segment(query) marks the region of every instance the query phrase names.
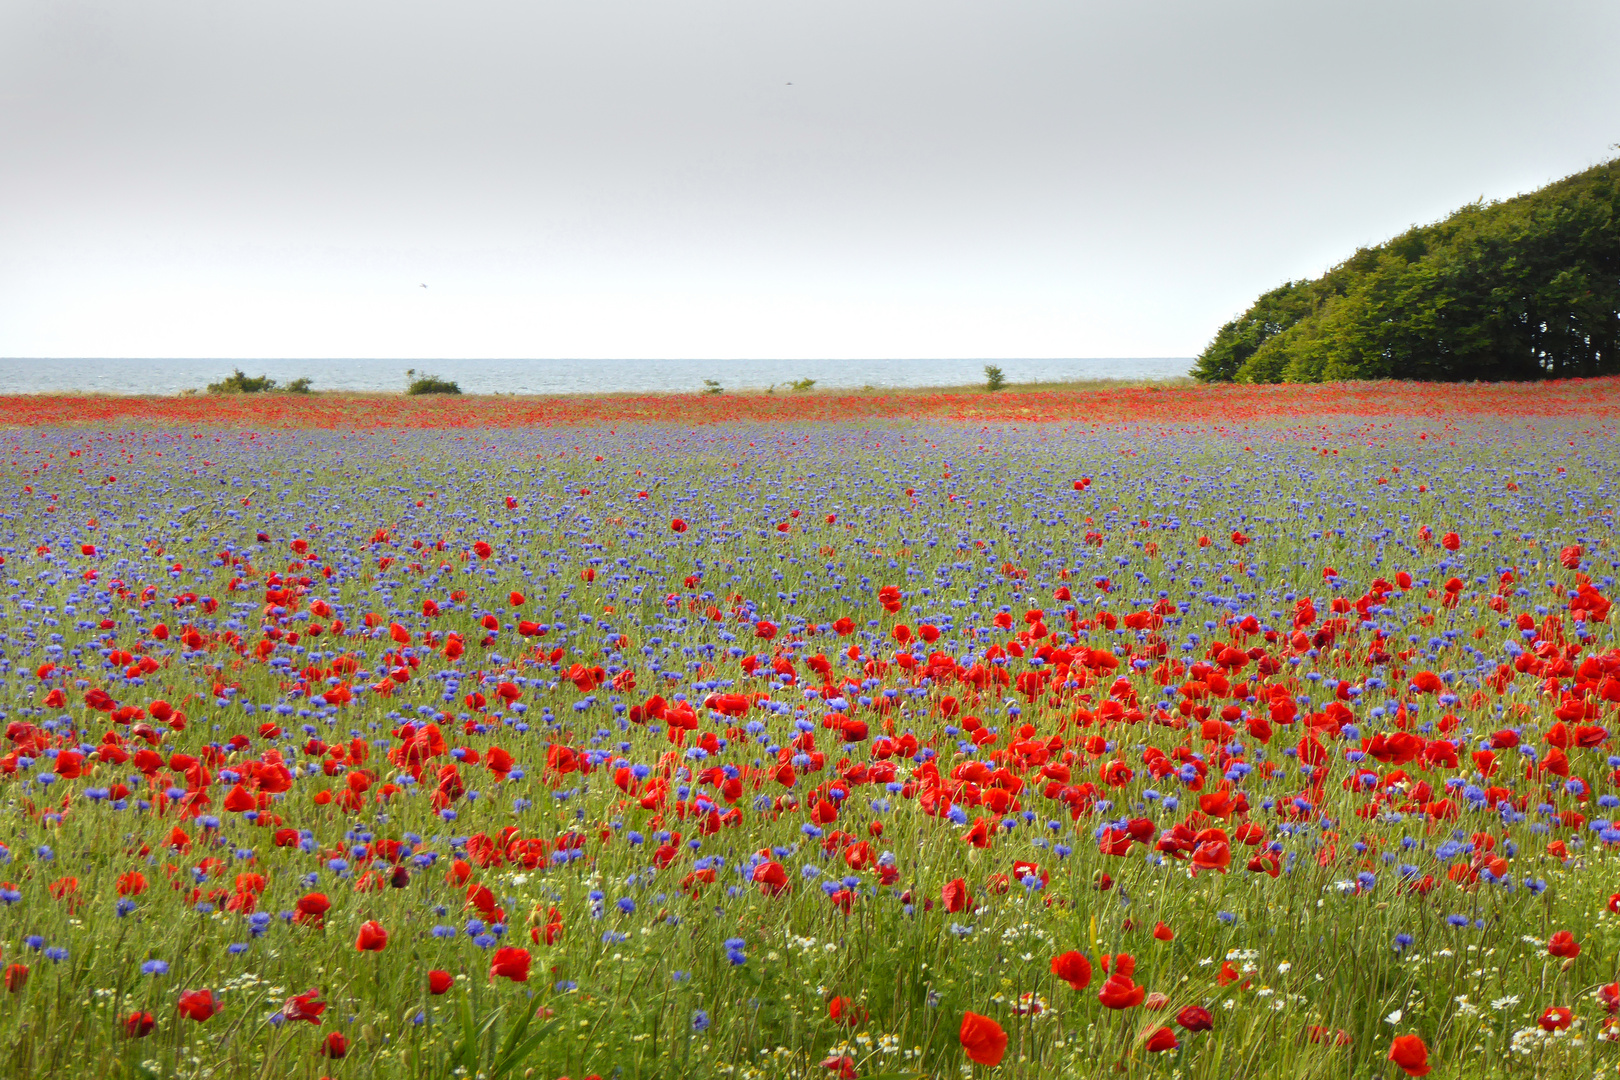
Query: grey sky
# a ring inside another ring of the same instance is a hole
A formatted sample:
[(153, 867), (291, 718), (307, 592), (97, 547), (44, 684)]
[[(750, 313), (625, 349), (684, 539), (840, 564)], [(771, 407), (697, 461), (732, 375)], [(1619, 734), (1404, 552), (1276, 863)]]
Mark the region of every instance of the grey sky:
[(1506, 197), (1605, 158), (1620, 137), (1620, 3), (1568, 3), (927, 0), (604, 0), (253, 0), (0, 0), (0, 356), (1189, 356), (1259, 292), (1477, 197)]

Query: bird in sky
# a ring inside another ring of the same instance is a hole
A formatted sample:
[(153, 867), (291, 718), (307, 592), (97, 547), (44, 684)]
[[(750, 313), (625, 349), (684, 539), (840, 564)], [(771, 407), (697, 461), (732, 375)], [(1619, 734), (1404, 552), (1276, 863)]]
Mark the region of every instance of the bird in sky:
[(428, 287), (425, 283), (421, 283), (420, 287), (425, 289)]

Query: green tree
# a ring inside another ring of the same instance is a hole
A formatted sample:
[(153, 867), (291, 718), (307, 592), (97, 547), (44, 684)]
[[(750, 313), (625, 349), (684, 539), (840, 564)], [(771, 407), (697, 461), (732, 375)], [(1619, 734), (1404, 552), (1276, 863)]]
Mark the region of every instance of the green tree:
[(1439, 380), (1518, 380), (1620, 373), (1620, 207), (1620, 162), (1611, 161), (1511, 200), (1465, 206), (1439, 223), (1414, 228), (1377, 247), (1362, 249), (1317, 279), (1289, 282), (1262, 295), (1243, 315), (1222, 327), (1197, 360), (1193, 374), (1202, 381), (1303, 382), (1380, 378)]

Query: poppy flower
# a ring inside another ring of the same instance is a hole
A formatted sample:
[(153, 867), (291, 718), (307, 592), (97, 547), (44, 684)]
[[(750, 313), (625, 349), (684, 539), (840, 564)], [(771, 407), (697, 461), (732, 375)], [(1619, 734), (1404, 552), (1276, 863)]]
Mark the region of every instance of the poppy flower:
[(1419, 1035), (1402, 1035), (1395, 1037), (1386, 1058), (1410, 1076), (1420, 1077), (1429, 1073), (1432, 1068), (1428, 1063), (1428, 1048)]
[(1176, 1023), (1184, 1029), (1193, 1032), (1210, 1031), (1214, 1025), (1211, 1013), (1201, 1006), (1189, 1005), (1180, 1010), (1176, 1016)]
[(327, 1003), (319, 999), (319, 990), (312, 989), (302, 994), (286, 999), (282, 1011), (283, 1017), (289, 1021), (305, 1021), (315, 1025), (320, 1025), (320, 1017), (327, 1007)]
[(952, 913), (958, 913), (971, 907), (972, 901), (963, 879), (957, 878), (945, 884), (941, 889), (942, 901), (947, 912)]
[(519, 983), (528, 981), (531, 958), (526, 948), (504, 947), (496, 951), (491, 960), (490, 973), (491, 979), (500, 976)]
[(7, 990), (13, 993), (19, 992), (26, 986), (29, 976), (29, 968), (25, 965), (14, 963), (7, 966), (4, 971), (4, 983)]
[(296, 911), (294, 922), (307, 923), (317, 926), (321, 926), (324, 915), (331, 907), (330, 900), (322, 893), (310, 893), (299, 899), (295, 905)]
[(436, 996), (446, 993), (454, 984), (454, 977), (446, 971), (435, 969), (428, 972), (428, 984), (430, 993)]
[(1152, 1032), (1144, 1041), (1143, 1048), (1150, 1053), (1155, 1053), (1178, 1049), (1180, 1045), (1173, 1030), (1167, 1026), (1161, 1026)]
[(386, 947), (388, 936), (384, 927), (376, 921), (368, 921), (361, 924), (355, 948), (359, 951), (382, 952)]
[(768, 896), (779, 896), (790, 888), (786, 871), (781, 864), (774, 861), (768, 861), (755, 867), (753, 874), (753, 880), (760, 885), (761, 891)]
[(687, 522), (679, 518), (673, 518), (670, 524), (671, 530), (676, 533), (684, 533), (688, 528)]
[(1214, 870), (1220, 873), (1226, 873), (1231, 863), (1231, 854), (1228, 842), (1217, 840), (1209, 840), (1199, 844), (1193, 852), (1190, 861), (1194, 870)]
[(1146, 994), (1146, 988), (1136, 985), (1128, 975), (1114, 974), (1109, 977), (1102, 987), (1098, 995), (1099, 1002), (1107, 1008), (1118, 1010), (1134, 1007), (1141, 1004)]
[(840, 1080), (855, 1080), (858, 1075), (855, 1066), (855, 1059), (847, 1055), (830, 1055), (819, 1062), (820, 1067), (827, 1070)]
[(1573, 1011), (1566, 1007), (1554, 1006), (1546, 1009), (1537, 1022), (1542, 1029), (1549, 1032), (1568, 1029), (1573, 1023)]
[(201, 990), (199, 991), (189, 991), (181, 994), (178, 1001), (178, 1009), (181, 1014), (189, 1019), (203, 1023), (220, 1010), (211, 990)]
[(964, 1015), (959, 1032), (959, 1040), (967, 1056), (976, 1063), (990, 1067), (998, 1065), (1005, 1054), (1008, 1043), (1008, 1036), (999, 1024), (987, 1017), (968, 1011)]
[(858, 1026), (866, 1020), (867, 1016), (866, 1010), (858, 1006), (847, 997), (838, 996), (831, 999), (828, 1003), (828, 1011), (829, 1019), (836, 1023), (844, 1024), (850, 1026)]
[(1550, 956), (1569, 958), (1577, 957), (1581, 953), (1581, 948), (1570, 931), (1558, 931), (1552, 935), (1547, 944), (1547, 951)]
[(334, 1059), (340, 1059), (346, 1055), (348, 1044), (346, 1037), (340, 1032), (333, 1031), (329, 1033), (323, 1042), (319, 1051), (322, 1056)]
[(1127, 976), (1134, 976), (1135, 966), (1135, 960), (1133, 955), (1128, 953), (1104, 954), (1100, 959), (1101, 967), (1105, 973)]
[(126, 1038), (139, 1038), (144, 1037), (152, 1031), (155, 1025), (155, 1019), (150, 1012), (137, 1012), (130, 1013), (123, 1022), (124, 1033)]
[(1156, 923), (1155, 927), (1153, 931), (1153, 936), (1156, 940), (1168, 942), (1174, 939), (1174, 932), (1163, 922), (1161, 921)]
[(1088, 959), (1078, 951), (1069, 951), (1052, 958), (1050, 966), (1053, 974), (1077, 991), (1085, 989), (1090, 984), (1092, 977), (1092, 967)]

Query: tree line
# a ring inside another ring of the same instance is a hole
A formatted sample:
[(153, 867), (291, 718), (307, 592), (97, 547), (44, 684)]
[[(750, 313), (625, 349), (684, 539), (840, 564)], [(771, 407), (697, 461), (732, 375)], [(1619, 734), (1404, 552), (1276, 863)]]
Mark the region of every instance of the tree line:
[(1262, 295), (1242, 316), (1224, 325), (1198, 358), (1192, 374), (1202, 381), (1264, 383), (1383, 379), (1510, 381), (1620, 374), (1620, 212), (1620, 162), (1618, 158), (1506, 201), (1468, 204), (1436, 224), (1414, 227), (1377, 247), (1363, 248), (1318, 278), (1290, 282)]

